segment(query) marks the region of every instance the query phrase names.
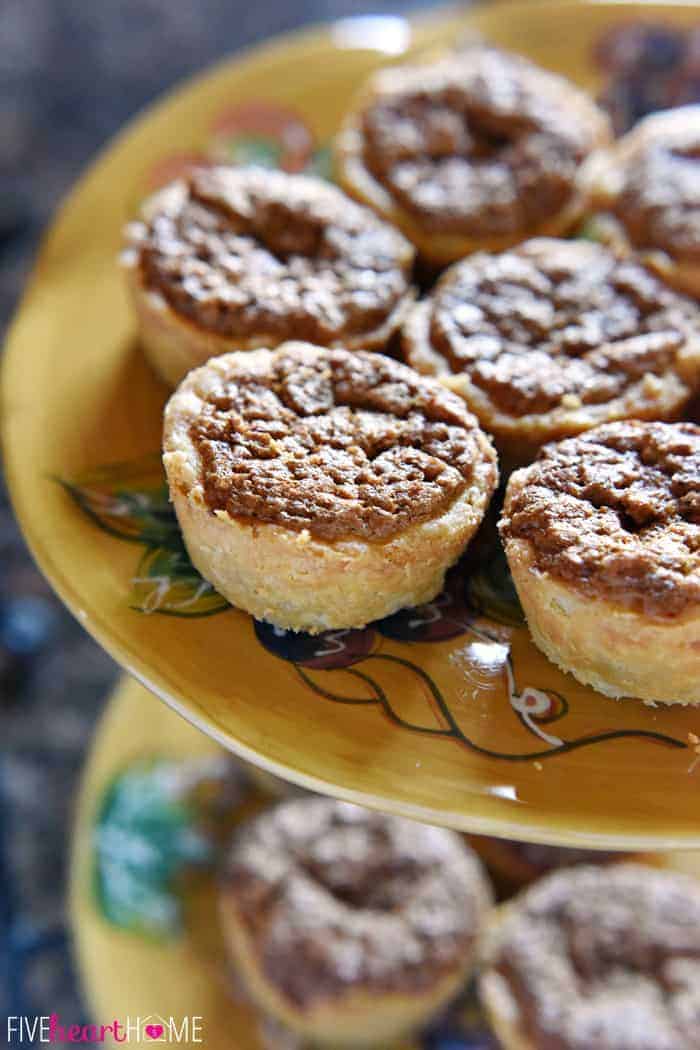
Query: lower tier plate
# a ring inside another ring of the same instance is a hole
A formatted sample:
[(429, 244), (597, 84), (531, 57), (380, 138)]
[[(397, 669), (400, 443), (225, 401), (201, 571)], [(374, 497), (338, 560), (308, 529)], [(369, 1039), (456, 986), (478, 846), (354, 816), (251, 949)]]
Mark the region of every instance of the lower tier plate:
[[(201, 1043), (210, 1050), (301, 1050), (256, 1017), (227, 965), (217, 919), (215, 862), (217, 841), (222, 842), (237, 822), (271, 801), (274, 784), (246, 786), (243, 768), (221, 748), (164, 707), (132, 679), (124, 678), (106, 710), (84, 772), (72, 845), (70, 907), (78, 967), (93, 1024), (130, 1024), (132, 1032), (146, 1032), (146, 1026), (165, 1025), (167, 1041), (194, 1048)], [(399, 1050), (496, 1050), (496, 1044), (471, 990), (444, 1017), (437, 1019), (423, 1037)], [(649, 859), (700, 875), (700, 853), (667, 854)], [(106, 1046), (122, 1045), (107, 1036)]]

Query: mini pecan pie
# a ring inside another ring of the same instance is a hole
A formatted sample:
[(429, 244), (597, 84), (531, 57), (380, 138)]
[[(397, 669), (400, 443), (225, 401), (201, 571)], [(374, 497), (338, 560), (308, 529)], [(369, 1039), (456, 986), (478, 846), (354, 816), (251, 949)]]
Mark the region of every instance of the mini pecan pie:
[(510, 568), (535, 643), (559, 666), (606, 695), (672, 703), (700, 703), (700, 427), (694, 424), (627, 421), (604, 425), (581, 436), (546, 446), (532, 465), (510, 476), (500, 528)]
[(424, 1024), (462, 985), (472, 968), (477, 942), (493, 897), (477, 858), (456, 834), (321, 797), (287, 801), (257, 817), (236, 836), (224, 865), (220, 898), (222, 922), (232, 960), (239, 969), (255, 1002), (262, 1010), (314, 1046), (386, 1048)]
[(483, 944), (479, 985), (482, 1000), (503, 1050), (698, 1050), (700, 1046), (700, 885), (690, 876), (635, 864), (623, 864), (606, 867), (580, 867), (559, 871), (542, 879), (498, 910)]
[(139, 320), (143, 345), (155, 369), (173, 385), (190, 370), (223, 351), (278, 345), (288, 339), (306, 339), (318, 345), (383, 350), (396, 329), (410, 300), (413, 249), (402, 235), (329, 184), (317, 178), (264, 169), (219, 167), (200, 170), (166, 188), (146, 203), (141, 221), (127, 226), (124, 259)]
[(700, 105), (682, 107), (646, 117), (612, 147), (598, 156), (588, 172), (598, 206), (609, 209), (618, 225), (618, 230), (631, 248), (648, 256), (648, 261), (675, 287), (700, 299)]
[(401, 228), (428, 262), (441, 266), (477, 249), (501, 250), (534, 235), (555, 235), (566, 232), (580, 218), (587, 202), (582, 188), (581, 167), (595, 148), (609, 140), (609, 122), (592, 100), (564, 79), (539, 68), (523, 58), (488, 47), (473, 47), (429, 64), (385, 69), (373, 77), (341, 130), (336, 143), (337, 170), (343, 187)]
[(512, 461), (526, 462), (545, 441), (581, 432), (609, 420), (629, 418), (678, 419), (700, 382), (700, 312), (695, 304), (674, 292), (634, 260), (620, 258), (605, 247), (586, 241), (567, 241), (542, 238), (499, 255), (479, 253), (449, 268), (430, 295), (413, 306), (403, 328), (404, 355), (409, 364), (423, 373), (434, 375), (462, 396), (500, 448)]
[(222, 355), (189, 375), (172, 397), (165, 413), (164, 460), (172, 497), (192, 562), (231, 603), (276, 626), (315, 633), (330, 628), (358, 627), (403, 608), (429, 601), (440, 591), (446, 569), (459, 557), (483, 516), (498, 479), (494, 449), (460, 398), (384, 355), (288, 343), (272, 351), (266, 349)]

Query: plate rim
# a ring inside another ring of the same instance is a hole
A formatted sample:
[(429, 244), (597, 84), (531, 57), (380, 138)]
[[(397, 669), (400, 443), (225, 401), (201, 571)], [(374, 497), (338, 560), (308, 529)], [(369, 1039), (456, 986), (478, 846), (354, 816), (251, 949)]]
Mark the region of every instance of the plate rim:
[[(10, 454), (10, 414), (6, 408), (10, 400), (11, 372), (19, 352), (15, 345), (26, 307), (38, 284), (45, 258), (67, 215), (77, 202), (86, 184), (100, 172), (131, 136), (182, 97), (221, 76), (227, 69), (255, 65), (285, 54), (325, 44), (333, 48), (333, 28), (339, 24), (362, 20), (368, 15), (357, 15), (326, 22), (320, 22), (276, 35), (230, 53), (204, 69), (177, 81), (129, 119), (96, 153), (66, 193), (49, 221), (5, 336), (0, 371), (0, 440), (7, 491), (24, 540), (38, 568), (76, 620), (122, 669), (184, 719), (228, 751), (270, 773), (306, 789), (429, 824), (526, 842), (596, 849), (644, 850), (700, 848), (700, 830), (664, 836), (628, 832), (615, 834), (559, 830), (559, 826), (521, 813), (519, 820), (480, 816), (466, 807), (461, 811), (438, 809), (384, 795), (368, 795), (267, 757), (227, 733), (191, 699), (188, 706), (169, 690), (166, 675), (156, 671), (93, 610), (85, 611), (75, 584), (57, 567), (51, 552), (37, 536), (33, 524), (36, 518), (21, 495), (15, 476), (21, 469)], [(492, 0), (491, 6), (500, 12), (589, 8), (656, 13), (692, 8), (693, 0), (593, 0)], [(387, 17), (422, 26), (458, 19), (469, 28), (471, 15), (484, 13), (487, 4), (478, 2), (466, 10), (452, 5)]]

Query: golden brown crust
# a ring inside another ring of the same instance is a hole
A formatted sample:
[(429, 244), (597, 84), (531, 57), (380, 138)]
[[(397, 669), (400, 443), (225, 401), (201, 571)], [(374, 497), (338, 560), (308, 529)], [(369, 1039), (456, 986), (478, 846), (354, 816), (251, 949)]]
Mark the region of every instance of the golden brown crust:
[(429, 64), (383, 70), (370, 81), (336, 140), (336, 166), (341, 183), (351, 193), (400, 227), (428, 261), (442, 265), (478, 248), (501, 250), (531, 235), (564, 233), (579, 217), (585, 205), (580, 168), (597, 146), (609, 140), (608, 121), (591, 100), (563, 79), (540, 69), (521, 57), (486, 47), (473, 47)]
[(675, 293), (635, 261), (621, 258), (605, 247), (585, 241), (564, 241), (540, 238), (500, 255), (478, 254), (452, 266), (438, 282), (430, 297), (412, 307), (402, 329), (404, 357), (418, 371), (436, 376), (462, 396), (505, 453), (523, 463), (543, 442), (581, 432), (606, 421), (626, 418), (677, 419), (700, 384), (700, 316), (694, 304)]
[(650, 255), (651, 262), (673, 286), (696, 296), (700, 295), (700, 122), (700, 106), (685, 106), (646, 117), (608, 150), (600, 154), (587, 172), (598, 207), (610, 209), (631, 249)]
[(245, 971), (258, 995), (279, 1019), (308, 1032), (315, 1024), (337, 1034), (353, 1019), (355, 1034), (384, 1028), (384, 1038), (425, 1022), (435, 1009), (471, 966), (475, 944), (491, 901), (490, 889), (477, 860), (454, 833), (371, 812), (329, 799), (312, 798), (286, 802), (260, 816), (238, 835), (227, 859), (221, 893), (221, 906), (234, 960), (243, 958)]
[(488, 1015), (507, 1050), (587, 1050), (594, 1046), (599, 1050), (671, 1050), (697, 1047), (697, 1012), (700, 1007), (700, 891), (695, 880), (681, 874), (630, 864), (606, 867), (578, 867), (547, 876), (500, 909), (483, 942), (480, 990)]
[[(498, 479), (493, 447), (458, 398), (386, 357), (286, 343), (275, 351), (261, 350), (218, 357), (188, 376), (165, 409), (164, 462), (174, 505), (193, 564), (233, 604), (280, 627), (316, 632), (333, 628), (358, 627), (402, 608), (430, 600), (441, 589), (446, 569), (458, 558), (481, 521)], [(344, 404), (330, 462), (325, 445), (313, 443), (314, 427), (325, 432), (330, 402), (315, 415), (285, 409), (285, 419), (265, 419), (256, 396), (277, 409), (280, 400), (266, 387), (279, 372), (284, 361), (287, 404), (301, 408), (301, 400), (334, 390), (328, 374), (335, 373)], [(234, 410), (226, 418), (227, 435), (202, 457), (193, 433), (207, 421), (213, 401), (226, 408), (226, 385), (256, 374), (261, 381), (248, 417)], [(415, 517), (403, 496), (407, 485), (421, 505)], [(440, 457), (448, 448), (459, 466), (448, 466)], [(407, 447), (411, 433), (424, 448)], [(362, 416), (362, 426), (355, 426), (354, 416)], [(293, 444), (297, 454), (286, 456)], [(451, 491), (447, 501), (442, 484)]]
[(658, 620), (609, 600), (585, 595), (575, 586), (537, 569), (531, 544), (526, 540), (513, 539), (506, 542), (506, 553), (513, 580), (534, 642), (552, 662), (584, 684), (611, 698), (636, 698), (645, 702), (690, 705), (700, 703), (700, 612), (696, 606), (671, 619)]
[[(199, 170), (166, 188), (145, 204), (141, 221), (127, 226), (124, 257), (146, 347), (158, 369), (171, 381), (217, 352), (276, 345), (290, 338), (307, 339), (321, 345), (383, 349), (401, 320), (412, 293), (410, 286), (413, 250), (403, 236), (323, 180), (264, 169), (219, 167)], [(174, 345), (169, 356), (168, 337)]]

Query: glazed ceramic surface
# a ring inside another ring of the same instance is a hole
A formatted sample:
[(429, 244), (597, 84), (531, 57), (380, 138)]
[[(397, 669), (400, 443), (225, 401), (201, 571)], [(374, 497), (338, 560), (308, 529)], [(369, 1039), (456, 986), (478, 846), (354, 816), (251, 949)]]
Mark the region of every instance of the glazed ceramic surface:
[(472, 13), (410, 23), (398, 18), (356, 19), (288, 38), (227, 62), (170, 96), (127, 129), (85, 175), (55, 220), (10, 336), (3, 376), (2, 424), (7, 473), (19, 519), (40, 566), (81, 622), (131, 673), (199, 728), (235, 753), (304, 786), (423, 820), (490, 834), (568, 845), (631, 848), (699, 846), (700, 711), (607, 700), (557, 670), (529, 641), (491, 518), (438, 599), (423, 608), (400, 613), (360, 631), (329, 633), (316, 638), (277, 631), (228, 606), (190, 566), (166, 495), (159, 459), (161, 412), (168, 393), (144, 362), (117, 262), (122, 228), (147, 193), (193, 163), (254, 162), (329, 175), (328, 144), (353, 92), (368, 73), (385, 63), (475, 34), (512, 48), (598, 92), (603, 80), (594, 55), (603, 33), (640, 15), (676, 25), (698, 21), (693, 7), (530, 3), (476, 8)]
[[(222, 846), (239, 821), (275, 799), (244, 783), (241, 765), (228, 757), (226, 752), (164, 707), (132, 679), (124, 678), (104, 716), (85, 770), (73, 841), (71, 880), (71, 916), (81, 981), (87, 997), (91, 1024), (131, 1024), (133, 1031), (145, 1032), (147, 1025), (164, 1025), (164, 1042), (193, 1048), (202, 1044), (209, 1050), (302, 1050), (299, 1045), (265, 1023), (247, 1003), (245, 993), (227, 964), (217, 922), (216, 873)], [(435, 1020), (422, 1038), (394, 1050), (496, 1050), (471, 987), (448, 1012)], [(180, 1042), (174, 1033), (190, 1036)], [(107, 1046), (121, 1045), (108, 1037)]]
[[(223, 845), (238, 823), (275, 799), (246, 782), (242, 767), (221, 748), (164, 707), (133, 679), (124, 678), (105, 713), (85, 768), (73, 835), (70, 892), (71, 917), (78, 965), (92, 1024), (109, 1024), (117, 1020), (140, 1028), (165, 1023), (167, 1036), (190, 1024), (189, 1035), (178, 1044), (192, 1049), (203, 1044), (210, 1050), (302, 1050), (256, 1016), (226, 960), (216, 915), (216, 872)], [(495, 1050), (497, 1045), (480, 1010), (473, 988), (469, 988), (445, 1014), (435, 1019), (420, 1038), (395, 1050)], [(678, 853), (655, 856), (654, 861), (700, 876), (700, 854)]]

